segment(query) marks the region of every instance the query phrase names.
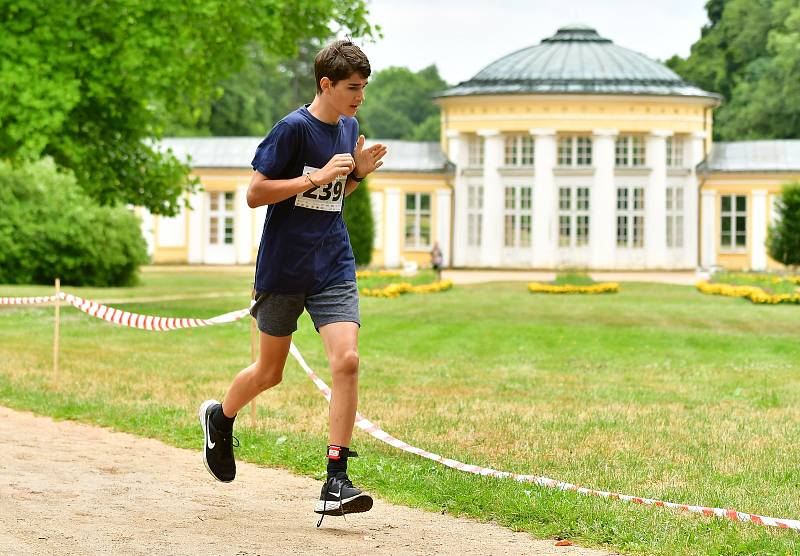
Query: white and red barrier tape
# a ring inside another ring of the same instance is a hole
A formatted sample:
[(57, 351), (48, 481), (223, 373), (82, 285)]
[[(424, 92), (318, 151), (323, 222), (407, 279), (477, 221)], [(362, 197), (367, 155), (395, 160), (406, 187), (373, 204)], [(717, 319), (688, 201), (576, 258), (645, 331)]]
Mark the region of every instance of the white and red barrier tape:
[(139, 329), (157, 331), (163, 331), (179, 329), (200, 327), (233, 322), (241, 319), (249, 314), (249, 309), (243, 309), (223, 314), (207, 319), (150, 316), (115, 309), (99, 303), (69, 294), (62, 294), (63, 299), (78, 309), (90, 315), (114, 324)]
[[(676, 503), (587, 488), (541, 476), (519, 474), (468, 464), (439, 455), (411, 445), (390, 435), (357, 412), (355, 426), (379, 440), (403, 451), (417, 455), (458, 470), (479, 475), (500, 478), (511, 478), (522, 483), (536, 484), (542, 487), (574, 492), (585, 495), (620, 500), (643, 505), (669, 508), (687, 512), (723, 518), (736, 522), (748, 522), (760, 525), (796, 530), (800, 530), (800, 520), (779, 518), (741, 512), (737, 510)], [(60, 297), (80, 310), (90, 315), (118, 325), (147, 330), (160, 331), (198, 327), (235, 322), (249, 314), (249, 309), (241, 309), (207, 319), (156, 317), (122, 311), (60, 291)], [(306, 362), (293, 342), (289, 351), (327, 400), (331, 400), (331, 391), (325, 382), (316, 375)], [(40, 297), (0, 297), (0, 304), (37, 304), (53, 302), (57, 296)]]
[[(586, 495), (621, 500), (638, 504), (670, 508), (693, 513), (724, 518), (738, 522), (751, 522), (758, 525), (800, 530), (800, 520), (776, 518), (741, 512), (734, 510), (676, 503), (587, 488), (545, 477), (512, 473), (468, 464), (441, 456), (411, 445), (390, 435), (357, 412), (355, 424), (360, 429), (381, 441), (403, 451), (417, 455), (458, 470), (479, 475), (501, 478), (512, 478), (518, 482), (536, 484), (543, 487), (575, 492)], [(293, 342), (289, 351), (326, 399), (330, 402), (331, 390), (323, 380), (318, 377), (308, 365)]]
[(53, 295), (54, 296), (26, 297), (0, 297), (0, 305), (12, 305), (35, 304), (40, 304), (54, 302), (57, 296)]
[[(193, 328), (234, 322), (243, 318), (249, 314), (249, 309), (243, 309), (223, 314), (207, 319), (149, 316), (120, 310), (64, 292), (60, 292), (58, 297), (64, 300), (88, 315), (104, 320), (111, 323), (127, 327), (155, 331), (163, 331), (187, 328)], [(0, 304), (18, 305), (23, 304), (40, 304), (53, 302), (57, 299), (55, 295), (46, 297), (0, 297)]]

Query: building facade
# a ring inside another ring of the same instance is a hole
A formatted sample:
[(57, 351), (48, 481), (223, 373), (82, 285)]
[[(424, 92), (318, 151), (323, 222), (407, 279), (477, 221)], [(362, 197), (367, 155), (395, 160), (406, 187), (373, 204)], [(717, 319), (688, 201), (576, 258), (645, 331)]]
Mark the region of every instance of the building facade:
[(454, 266), (622, 269), (694, 269), (697, 259), (698, 180), (696, 169), (710, 146), (713, 107), (719, 103), (719, 97), (691, 86), (667, 68), (637, 53), (620, 47), (588, 27), (568, 26), (533, 47), (517, 51), (487, 66), (470, 80), (442, 93), (438, 100), (442, 110), (443, 145), (456, 167)]
[[(438, 242), (448, 266), (494, 268), (693, 269), (699, 266), (763, 270), (780, 266), (766, 255), (765, 239), (783, 183), (800, 179), (800, 141), (764, 141), (712, 144), (713, 110), (721, 100), (718, 95), (696, 88), (656, 61), (619, 46), (586, 26), (568, 26), (536, 45), (514, 52), (490, 64), (469, 80), (440, 93), (442, 142), (382, 141), (390, 147), (383, 167), (370, 177), (369, 186), (376, 231), (373, 259), (374, 266), (395, 267), (408, 263), (429, 265), (431, 248)], [(187, 200), (192, 208), (173, 218), (156, 218), (142, 211), (143, 227), (155, 263), (253, 264), (267, 208), (248, 209), (245, 197), (251, 174), (250, 160), (261, 137), (166, 139), (162, 146), (189, 160), (204, 189)]]

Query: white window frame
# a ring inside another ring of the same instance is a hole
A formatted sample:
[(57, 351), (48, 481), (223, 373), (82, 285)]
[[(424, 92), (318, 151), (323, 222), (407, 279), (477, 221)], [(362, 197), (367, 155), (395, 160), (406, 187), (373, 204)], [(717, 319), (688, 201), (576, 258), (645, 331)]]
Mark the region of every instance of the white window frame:
[(666, 163), (668, 168), (684, 168), (684, 141), (683, 137), (679, 135), (677, 135), (666, 138)]
[(221, 246), (230, 245), (234, 245), (235, 239), (235, 192), (229, 192), (220, 191), (216, 192), (208, 192), (208, 234), (207, 239), (209, 245), (217, 245)]
[(479, 135), (473, 135), (469, 137), (468, 146), (468, 167), (482, 167), (484, 164), (484, 137)]
[(681, 186), (666, 187), (666, 239), (668, 248), (684, 248), (684, 204), (685, 188)]
[(505, 147), (504, 164), (508, 166), (532, 167), (534, 164), (534, 152), (535, 146), (534, 137), (529, 134), (516, 134), (505, 136)]
[[(432, 194), (424, 192), (409, 192), (405, 194), (405, 212), (404, 245), (405, 250), (424, 250), (431, 248), (431, 237), (433, 232), (432, 211)], [(421, 221), (424, 216), (428, 217), (429, 226), (428, 231), (428, 243), (421, 243)], [(410, 244), (407, 233), (409, 222), (413, 222), (414, 241)], [(415, 197), (415, 205), (413, 209), (408, 209), (408, 197)], [(422, 209), (421, 202), (423, 197), (428, 197), (428, 209)]]
[[(590, 188), (586, 186), (568, 185), (558, 187), (558, 197), (557, 201), (558, 215), (558, 246), (564, 248), (569, 247), (573, 248), (588, 246), (590, 242), (590, 216), (591, 206), (590, 201), (591, 195)], [(564, 192), (569, 192), (565, 197)]]
[(619, 135), (615, 142), (615, 167), (620, 168), (639, 168), (644, 167), (646, 159), (646, 143), (644, 137), (639, 135)]
[[(506, 185), (504, 189), (504, 248), (519, 248), (528, 249), (532, 247), (533, 216), (533, 187), (529, 185)], [(523, 234), (524, 230), (528, 234)]]
[(616, 232), (616, 247), (639, 249), (644, 247), (645, 219), (645, 188), (634, 186), (617, 186)]
[(468, 201), (467, 206), (467, 245), (471, 247), (480, 247), (482, 239), (483, 201), (483, 185), (468, 185), (467, 188)]
[(592, 166), (593, 154), (593, 144), (591, 136), (583, 135), (560, 135), (558, 138), (557, 153), (557, 166), (563, 168), (583, 168)]
[[(748, 196), (737, 194), (720, 195), (719, 246), (721, 252), (746, 252), (748, 248)], [(723, 242), (723, 223), (726, 218), (730, 218), (731, 226), (729, 234), (730, 238), (730, 244), (726, 246)], [(744, 198), (744, 209), (739, 211), (737, 200), (739, 198)], [(725, 198), (730, 199), (731, 204), (729, 210), (724, 210)], [(742, 230), (738, 229), (738, 218), (744, 218), (744, 226)], [(736, 240), (741, 236), (745, 242), (741, 245), (738, 245)]]

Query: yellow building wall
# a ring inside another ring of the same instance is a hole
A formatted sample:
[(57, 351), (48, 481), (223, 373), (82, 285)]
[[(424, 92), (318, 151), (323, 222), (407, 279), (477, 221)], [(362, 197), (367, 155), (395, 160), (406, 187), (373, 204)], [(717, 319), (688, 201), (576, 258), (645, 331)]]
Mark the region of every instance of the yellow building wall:
[[(430, 253), (439, 224), (439, 200), (437, 192), (442, 189), (453, 191), (453, 176), (449, 174), (437, 173), (378, 172), (371, 176), (368, 183), (370, 191), (378, 191), (383, 192), (387, 189), (396, 188), (401, 191), (399, 223), (400, 253), (400, 259), (407, 261), (414, 261), (421, 267), (430, 267)], [(423, 249), (406, 249), (405, 244), (405, 193), (427, 193), (431, 195), (431, 247)], [(384, 250), (374, 248), (371, 266), (380, 267), (384, 266)], [(384, 195), (384, 200), (382, 208), (382, 223), (381, 228), (383, 236), (379, 242), (382, 246), (385, 236), (385, 224), (387, 216), (387, 205)], [(448, 233), (452, 234), (453, 223), (452, 216), (452, 205), (446, 208), (451, 217)], [(451, 204), (453, 198), (451, 193)]]
[[(248, 169), (228, 168), (194, 168), (189, 175), (190, 179), (198, 178), (200, 182), (201, 193), (212, 192), (235, 192), (239, 185), (248, 184), (252, 175), (252, 170)], [(189, 212), (185, 216), (185, 244), (179, 247), (159, 245), (159, 236), (158, 231), (160, 216), (153, 215), (153, 234), (154, 240), (152, 262), (156, 264), (186, 264), (188, 260), (189, 244), (190, 239), (189, 232)], [(192, 212), (200, 211), (204, 218), (205, 208), (204, 203), (199, 206), (192, 206)], [(258, 248), (256, 243), (253, 253), (253, 260), (255, 260)], [(255, 211), (252, 217), (255, 222)]]
[[(722, 267), (733, 270), (749, 269), (751, 265), (751, 257), (753, 246), (753, 216), (752, 190), (767, 190), (766, 214), (762, 217), (769, 224), (771, 207), (775, 197), (781, 194), (783, 184), (800, 180), (800, 173), (779, 172), (763, 173), (752, 173), (718, 172), (701, 177), (701, 190), (712, 190), (716, 192), (716, 220), (715, 224), (717, 243), (715, 247), (717, 264)], [(748, 199), (747, 204), (747, 216), (748, 230), (747, 249), (736, 253), (726, 252), (721, 249), (719, 242), (721, 227), (721, 199), (722, 195), (746, 195)], [(784, 269), (785, 267), (767, 255), (767, 267), (772, 270)]]

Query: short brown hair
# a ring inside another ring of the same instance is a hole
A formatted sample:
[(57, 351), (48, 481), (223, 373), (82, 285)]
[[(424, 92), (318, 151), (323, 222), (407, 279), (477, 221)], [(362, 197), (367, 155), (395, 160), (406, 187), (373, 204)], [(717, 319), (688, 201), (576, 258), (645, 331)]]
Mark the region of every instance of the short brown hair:
[(327, 77), (334, 83), (349, 77), (354, 73), (358, 73), (364, 78), (368, 78), (371, 72), (369, 61), (363, 51), (351, 41), (346, 39), (332, 42), (324, 48), (316, 55), (314, 64), (317, 94), (322, 92), (320, 82), (323, 77)]

